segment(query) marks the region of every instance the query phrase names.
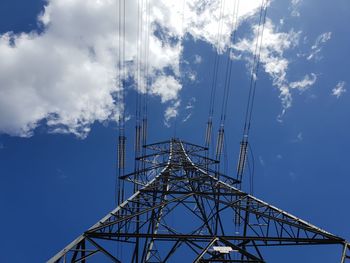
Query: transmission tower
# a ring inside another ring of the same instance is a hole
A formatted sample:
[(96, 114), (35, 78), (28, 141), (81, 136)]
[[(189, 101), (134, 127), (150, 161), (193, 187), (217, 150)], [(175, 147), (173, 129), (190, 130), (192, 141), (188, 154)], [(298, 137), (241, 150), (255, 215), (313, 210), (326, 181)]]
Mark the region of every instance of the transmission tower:
[(260, 249), (264, 246), (276, 246), (293, 245), (337, 244), (343, 246), (343, 251), (340, 259), (342, 263), (349, 259), (350, 245), (344, 239), (323, 230), (238, 189), (239, 181), (218, 172), (215, 168), (218, 162), (205, 156), (206, 148), (176, 139), (144, 146), (146, 155), (137, 158), (142, 164), (140, 170), (124, 175), (122, 179), (131, 182), (137, 186), (135, 192), (131, 196), (47, 262), (181, 262), (265, 262)]

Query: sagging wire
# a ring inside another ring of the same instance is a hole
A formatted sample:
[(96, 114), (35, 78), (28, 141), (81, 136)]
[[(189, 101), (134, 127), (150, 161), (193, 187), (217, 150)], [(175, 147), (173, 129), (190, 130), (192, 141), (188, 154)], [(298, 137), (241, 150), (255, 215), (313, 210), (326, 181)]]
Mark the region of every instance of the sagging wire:
[[(232, 51), (231, 45), (228, 50), (228, 54), (226, 64), (225, 80), (223, 97), (221, 106), (220, 125), (218, 132), (217, 142), (216, 147), (216, 159), (220, 161), (224, 145), (225, 123), (226, 119), (228, 102), (231, 85), (232, 69), (232, 60), (230, 56)], [(233, 14), (231, 24), (231, 28), (233, 29), (232, 42), (235, 42), (236, 37), (236, 33), (238, 25), (238, 16), (239, 4), (239, 0), (235, 0), (233, 8)]]
[(255, 97), (257, 82), (257, 77), (259, 69), (260, 63), (260, 58), (262, 46), (264, 29), (265, 28), (267, 11), (269, 0), (262, 0), (259, 20), (258, 31), (255, 46), (254, 56), (251, 73), (249, 91), (247, 105), (246, 109), (244, 126), (243, 131), (243, 135), (242, 139), (240, 143), (240, 150), (237, 167), (237, 179), (241, 182), (243, 176), (247, 160), (247, 153), (250, 148), (249, 141), (249, 133), (251, 125), (252, 116)]
[[(259, 19), (258, 32), (256, 41), (255, 45), (254, 56), (251, 73), (249, 90), (248, 99), (246, 110), (244, 127), (243, 132), (243, 137), (240, 143), (240, 148), (238, 161), (237, 168), (237, 179), (241, 182), (239, 185), (239, 189), (243, 188), (242, 187), (242, 178), (244, 173), (245, 167), (248, 161), (248, 149), (251, 154), (254, 167), (254, 159), (249, 141), (249, 133), (250, 129), (256, 88), (258, 69), (259, 71), (261, 49), (262, 49), (263, 34), (265, 26), (267, 11), (269, 0), (262, 0)], [(235, 215), (234, 219), (236, 228), (237, 230), (241, 224), (241, 209), (237, 209), (235, 211)], [(253, 184), (254, 168), (253, 170), (250, 179), (250, 192), (253, 192)]]
[[(142, 180), (146, 173), (139, 170), (145, 171), (145, 163), (138, 160), (141, 155), (145, 155), (145, 147), (147, 140), (148, 118), (148, 98), (149, 84), (148, 80), (149, 70), (149, 51), (150, 13), (150, 0), (138, 0), (137, 4), (138, 8), (137, 42), (136, 73), (136, 102), (135, 125), (135, 140), (134, 149), (135, 153), (134, 168), (135, 173), (134, 177), (135, 183), (133, 184), (134, 188), (134, 193), (139, 190), (139, 186), (138, 181)], [(140, 243), (139, 238), (136, 238), (134, 255), (132, 261), (139, 262), (139, 256), (138, 251)], [(139, 214), (136, 218), (136, 222), (134, 231), (137, 235), (139, 233), (140, 221)], [(138, 203), (132, 203), (133, 208), (138, 213), (140, 208)]]
[[(134, 145), (135, 159), (134, 165), (135, 177), (135, 181), (142, 179), (145, 179), (140, 177), (146, 177), (146, 172), (139, 173), (137, 172), (144, 169), (146, 164), (144, 162), (138, 161), (140, 156), (146, 154), (146, 148), (144, 147), (147, 143), (148, 125), (148, 101), (149, 97), (148, 94), (150, 87), (149, 72), (150, 40), (151, 25), (150, 18), (150, 0), (138, 0), (138, 14), (137, 37), (137, 45), (136, 68), (135, 78), (136, 88), (136, 101), (135, 124), (135, 141)], [(138, 190), (139, 186), (138, 184), (134, 184), (134, 193)]]
[[(219, 52), (215, 52), (213, 68), (213, 73), (211, 85), (211, 89), (209, 105), (208, 121), (206, 127), (205, 142), (205, 146), (209, 151), (209, 147), (211, 143), (212, 131), (212, 125), (214, 110), (217, 84), (217, 80), (218, 70), (220, 62), (220, 57), (218, 53)], [(220, 3), (220, 9), (219, 22), (217, 34), (217, 38), (216, 45), (218, 46), (220, 42), (222, 33), (222, 27), (223, 27), (222, 23), (222, 19), (224, 8), (223, 0), (221, 0)]]
[[(125, 83), (126, 77), (125, 54), (125, 36), (126, 20), (125, 16), (126, 10), (126, 0), (119, 0), (117, 7), (116, 5), (118, 17), (117, 22), (118, 50), (117, 67), (120, 75), (116, 77), (118, 81), (117, 85), (119, 89), (118, 99), (121, 105), (118, 122), (118, 139), (117, 154), (118, 158), (117, 163), (118, 171), (116, 180), (115, 195), (115, 199), (116, 205), (120, 205), (124, 201), (125, 195), (125, 191), (124, 180), (120, 179), (125, 175), (126, 158), (126, 147), (125, 124)], [(122, 245), (119, 241), (116, 250), (117, 256), (121, 258), (123, 257), (122, 249)], [(117, 228), (120, 229), (120, 224)]]
[(135, 141), (134, 146), (135, 158), (135, 171), (138, 170), (138, 163), (136, 160), (140, 155), (141, 147), (141, 119), (141, 111), (142, 107), (141, 94), (142, 84), (141, 75), (142, 57), (141, 59), (142, 53), (142, 48), (141, 44), (142, 40), (142, 22), (143, 14), (142, 10), (143, 4), (143, 0), (137, 0), (137, 12), (138, 16), (137, 31), (137, 43), (136, 66), (136, 77), (135, 81), (136, 89), (136, 94), (135, 125)]
[(118, 172), (116, 181), (116, 187), (115, 196), (116, 203), (119, 204), (124, 201), (124, 182), (121, 178), (125, 172), (126, 148), (125, 123), (125, 91), (124, 82), (126, 77), (125, 58), (125, 4), (126, 6), (125, 0), (119, 1), (117, 7), (118, 11), (118, 33), (117, 31), (118, 39), (118, 61), (117, 65), (119, 72), (118, 81), (119, 95), (119, 99), (121, 106), (118, 123), (118, 134), (119, 132), (118, 141), (117, 151), (118, 161)]
[(148, 99), (149, 85), (148, 75), (149, 77), (149, 53), (150, 31), (150, 0), (146, 0), (145, 13), (146, 13), (145, 26), (145, 37), (146, 49), (144, 53), (145, 55), (145, 67), (144, 74), (145, 72), (144, 81), (145, 91), (143, 97), (144, 98), (143, 105), (143, 109), (142, 130), (142, 154), (145, 154), (145, 147), (144, 147), (147, 143), (148, 121)]
[[(232, 62), (231, 57), (232, 45), (228, 49), (228, 53), (226, 66), (225, 79), (224, 89), (221, 107), (220, 126), (218, 132), (216, 147), (215, 152), (215, 158), (219, 161), (216, 166), (216, 178), (220, 180), (220, 161), (224, 146), (225, 132), (225, 124), (229, 94), (231, 84)], [(234, 43), (238, 24), (238, 16), (239, 0), (235, 0), (234, 4), (233, 9), (232, 19), (230, 28), (232, 28), (233, 33), (232, 37)], [(207, 132), (211, 132), (206, 135), (206, 139), (210, 139), (206, 143), (210, 140), (211, 135), (212, 123), (212, 116), (214, 108), (214, 100), (212, 100), (211, 110), (209, 117), (207, 128)], [(219, 214), (220, 204), (217, 200), (216, 205), (216, 213)], [(219, 199), (220, 197), (220, 188), (218, 188), (216, 198)], [(219, 218), (217, 215), (216, 220), (216, 227), (219, 223)], [(216, 87), (212, 89), (215, 97), (215, 91)], [(214, 77), (217, 78), (217, 72), (215, 72)], [(217, 234), (217, 227), (214, 232)], [(214, 83), (212, 83), (216, 85), (216, 78)], [(231, 34), (230, 37), (231, 40)]]

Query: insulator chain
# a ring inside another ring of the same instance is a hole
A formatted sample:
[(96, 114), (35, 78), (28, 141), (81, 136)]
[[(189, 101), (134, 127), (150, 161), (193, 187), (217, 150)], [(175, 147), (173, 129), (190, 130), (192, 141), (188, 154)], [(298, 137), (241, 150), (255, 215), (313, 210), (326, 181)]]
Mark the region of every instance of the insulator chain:
[(207, 147), (208, 148), (210, 144), (212, 131), (212, 120), (209, 120), (207, 123), (206, 131), (205, 142), (205, 147)]
[(142, 123), (142, 142), (143, 146), (142, 144), (143, 147), (146, 143), (147, 139), (147, 135), (148, 123), (146, 118), (143, 118)]
[(140, 125), (137, 125), (135, 131), (136, 131), (135, 138), (135, 151), (137, 158), (141, 150), (141, 137), (142, 139), (141, 130), (142, 132), (141, 127)]
[(221, 126), (218, 132), (218, 135), (216, 149), (216, 157), (217, 159), (220, 158), (220, 157), (222, 153), (224, 141), (224, 128), (222, 127)]
[(125, 157), (126, 145), (125, 140), (126, 142), (126, 137), (124, 136), (119, 136), (118, 151), (118, 168), (120, 169), (124, 169), (125, 167)]
[(237, 179), (240, 180), (241, 180), (243, 175), (247, 159), (248, 145), (248, 141), (244, 140), (240, 142), (240, 148), (239, 159), (237, 167)]

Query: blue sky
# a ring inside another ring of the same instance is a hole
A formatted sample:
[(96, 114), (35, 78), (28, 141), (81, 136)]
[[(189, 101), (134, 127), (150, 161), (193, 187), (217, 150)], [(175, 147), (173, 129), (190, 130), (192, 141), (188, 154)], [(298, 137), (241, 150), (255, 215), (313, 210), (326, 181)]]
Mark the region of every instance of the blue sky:
[[(120, 90), (112, 84), (113, 53), (108, 53), (116, 43), (114, 36), (116, 11), (104, 14), (113, 4), (113, 0), (96, 7), (98, 1), (63, 1), (61, 6), (57, 0), (43, 1), (13, 1), (5, 0), (0, 3), (0, 196), (2, 234), (0, 262), (43, 262), (49, 258), (111, 210), (114, 206), (114, 187), (115, 179), (118, 106), (110, 95)], [(349, 212), (348, 208), (350, 179), (348, 169), (350, 143), (349, 102), (350, 34), (349, 30), (350, 5), (347, 0), (325, 1), (274, 1), (270, 2), (261, 66), (259, 74), (250, 141), (255, 160), (254, 195), (309, 222), (350, 241)], [(153, 36), (152, 71), (153, 84), (151, 88), (149, 115), (149, 142), (159, 141), (175, 136), (199, 144), (203, 144), (215, 52), (223, 46), (222, 62), (226, 60), (230, 39), (216, 42), (217, 24), (214, 16), (196, 17), (193, 12), (197, 7), (186, 6), (184, 20), (179, 23), (182, 14), (166, 19), (159, 14), (182, 9), (182, 5), (172, 9), (165, 5), (155, 6), (153, 18), (160, 26)], [(256, 6), (247, 4), (251, 14), (243, 13), (233, 48), (234, 54), (232, 79), (225, 132), (228, 173), (232, 175), (235, 168), (243, 126), (243, 120), (249, 85), (248, 65), (251, 54), (249, 47), (254, 37), (253, 29), (258, 15), (254, 11)], [(290, 262), (306, 258), (305, 262), (336, 262), (340, 256), (340, 248), (330, 248), (331, 254), (322, 247), (309, 250), (289, 249)], [(128, 151), (128, 171), (133, 168), (132, 153), (135, 101), (135, 91), (128, 85), (126, 99)], [(224, 78), (224, 63), (220, 69), (213, 131), (217, 133)], [(128, 43), (133, 43), (136, 34), (131, 23), (127, 28)], [(268, 262), (277, 262), (282, 251), (265, 255)], [(127, 55), (133, 57), (137, 46), (130, 44)], [(169, 35), (159, 41), (159, 35), (166, 27)], [(213, 23), (213, 29), (202, 28), (199, 23)], [(166, 119), (165, 113), (167, 109), (178, 117)], [(176, 44), (169, 44), (169, 36), (180, 38)], [(52, 7), (43, 13), (45, 3)], [(38, 24), (39, 13), (45, 14)], [(132, 67), (127, 71), (133, 77)], [(92, 20), (90, 25), (82, 23)], [(84, 50), (95, 50), (88, 54)]]

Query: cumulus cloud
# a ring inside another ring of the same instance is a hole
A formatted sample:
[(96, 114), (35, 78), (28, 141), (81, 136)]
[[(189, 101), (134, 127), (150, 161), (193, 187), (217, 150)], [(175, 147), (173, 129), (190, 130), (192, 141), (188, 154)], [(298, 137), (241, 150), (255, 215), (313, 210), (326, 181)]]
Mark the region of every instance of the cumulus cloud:
[[(189, 1), (184, 5), (182, 1), (164, 1), (150, 0), (150, 16), (143, 15), (141, 23), (144, 31), (143, 40), (149, 41), (149, 45), (142, 45), (138, 49), (137, 27), (138, 23), (137, 14), (137, 1), (126, 1), (125, 48), (125, 57), (126, 73), (116, 66), (120, 63), (116, 58), (119, 49), (117, 33), (118, 11), (117, 1), (109, 0), (100, 1), (94, 0), (47, 0), (45, 9), (38, 19), (43, 31), (17, 34), (5, 33), (0, 36), (0, 132), (22, 136), (30, 136), (38, 125), (44, 122), (52, 132), (72, 133), (83, 138), (88, 134), (91, 124), (97, 121), (101, 122), (118, 119), (120, 111), (124, 106), (118, 100), (118, 94), (123, 87), (119, 84), (123, 78), (134, 83), (139, 92), (147, 92), (160, 97), (162, 102), (172, 104), (165, 112), (165, 120), (172, 118), (179, 104), (178, 95), (181, 89), (179, 68), (183, 49), (183, 38), (189, 33), (193, 38), (202, 40), (214, 46), (218, 52), (223, 52), (229, 46), (231, 39), (234, 1), (205, 1), (201, 0)], [(240, 4), (238, 20), (241, 21), (256, 13), (262, 1), (244, 1)], [(145, 85), (152, 80), (149, 91), (145, 90)], [(149, 60), (143, 55), (149, 52)], [(149, 51), (144, 50), (149, 46)]]
[(151, 88), (151, 92), (156, 95), (160, 95), (162, 103), (172, 100), (176, 100), (178, 97), (178, 93), (181, 89), (182, 87), (180, 83), (172, 76), (159, 76), (153, 84)]
[(308, 56), (307, 55), (307, 60), (315, 59), (318, 60), (322, 59), (322, 57), (320, 54), (320, 53), (322, 50), (324, 43), (325, 43), (331, 39), (332, 33), (330, 32), (325, 32), (318, 36), (311, 48), (311, 50)]
[[(164, 114), (164, 121), (168, 126), (170, 120), (178, 115), (183, 76), (180, 67), (186, 36), (190, 35), (195, 40), (201, 40), (213, 46), (216, 52), (223, 53), (231, 46), (234, 16), (235, 1), (207, 1), (203, 0), (185, 1), (166, 1), (150, 0), (149, 18), (143, 6), (140, 24), (143, 30), (141, 39), (137, 37), (138, 25), (138, 5), (136, 0), (126, 1), (125, 36), (125, 60), (118, 56), (119, 45), (118, 26), (118, 1), (108, 0), (101, 1), (95, 0), (47, 0), (45, 9), (38, 19), (42, 31), (17, 34), (5, 33), (0, 36), (0, 132), (22, 136), (31, 136), (35, 128), (43, 122), (51, 132), (64, 133), (72, 133), (81, 137), (87, 136), (93, 122), (117, 121), (121, 110), (126, 106), (121, 104), (119, 95), (121, 90), (127, 88), (135, 88), (140, 92), (158, 96), (167, 107)], [(273, 85), (279, 89), (284, 110), (291, 106), (292, 101), (291, 90), (305, 90), (316, 82), (316, 74), (306, 74), (300, 81), (288, 82), (287, 75), (289, 62), (284, 53), (298, 45), (300, 32), (280, 32), (268, 18), (265, 27), (261, 55), (261, 62), (266, 73), (271, 77)], [(246, 59), (250, 66), (259, 28), (254, 24), (251, 29), (253, 33), (251, 37), (240, 39), (233, 47), (234, 52), (229, 53), (232, 59)], [(240, 1), (237, 19), (239, 24), (257, 13), (261, 4), (260, 0)], [(329, 31), (319, 37), (312, 48), (316, 55), (321, 45), (330, 39), (331, 35)], [(196, 78), (195, 72), (189, 70), (184, 73), (193, 82)], [(193, 63), (201, 63), (202, 59), (199, 55), (195, 55)], [(293, 0), (292, 4), (297, 6), (300, 1)], [(122, 83), (134, 84), (123, 87)], [(188, 111), (187, 120), (192, 115)], [(120, 63), (126, 68), (119, 68)]]
[(346, 92), (346, 90), (345, 85), (346, 85), (345, 81), (339, 81), (336, 86), (332, 89), (332, 95), (338, 98), (344, 93)]

